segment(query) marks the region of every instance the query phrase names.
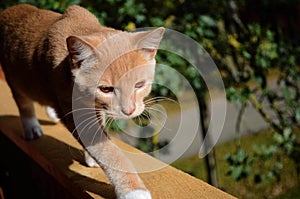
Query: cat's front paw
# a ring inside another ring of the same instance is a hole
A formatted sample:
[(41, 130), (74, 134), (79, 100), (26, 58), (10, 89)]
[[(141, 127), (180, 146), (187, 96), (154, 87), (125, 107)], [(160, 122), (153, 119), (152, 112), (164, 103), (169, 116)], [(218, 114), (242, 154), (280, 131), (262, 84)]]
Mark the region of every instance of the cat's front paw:
[(22, 119), (23, 126), (24, 130), (24, 136), (26, 140), (31, 140), (36, 139), (42, 136), (43, 134), (43, 132), (36, 118), (24, 118), (26, 119)]
[(125, 195), (120, 197), (120, 199), (152, 199), (150, 192), (145, 190), (135, 190), (131, 191)]

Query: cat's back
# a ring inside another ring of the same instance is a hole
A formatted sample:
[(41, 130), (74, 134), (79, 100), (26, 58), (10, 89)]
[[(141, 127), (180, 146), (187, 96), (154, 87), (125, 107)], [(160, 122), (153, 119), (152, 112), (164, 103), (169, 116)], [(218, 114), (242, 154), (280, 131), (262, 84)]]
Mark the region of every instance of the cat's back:
[(11, 34), (17, 35), (18, 30), (22, 30), (26, 32), (19, 32), (20, 35), (26, 35), (26, 36), (34, 34), (38, 34), (46, 29), (57, 20), (58, 20), (61, 14), (46, 10), (40, 9), (34, 6), (27, 4), (20, 4), (8, 8), (4, 10), (4, 11), (0, 13), (0, 26), (1, 30), (0, 34), (4, 34), (11, 30)]
[(8, 8), (1, 12), (0, 15), (0, 24), (1, 26), (6, 25), (13, 25), (13, 23), (17, 22), (21, 23), (19, 22), (23, 19), (26, 19), (28, 16), (29, 15), (37, 11), (39, 9), (35, 7), (28, 4), (20, 4)]
[[(27, 4), (21, 4), (5, 9), (0, 15), (0, 55), (1, 61), (9, 59), (17, 55), (21, 55), (22, 61), (24, 63), (30, 63), (34, 52), (37, 52), (38, 56), (42, 54), (49, 53), (51, 54), (47, 56), (60, 61), (66, 56), (66, 38), (71, 35), (88, 35), (97, 32), (105, 31), (107, 28), (101, 25), (96, 17), (87, 10), (79, 6), (75, 5), (71, 6), (62, 14), (47, 10), (40, 9)], [(48, 50), (50, 52), (44, 52)]]
[(0, 15), (0, 53), (1, 61), (5, 60), (13, 62), (18, 60), (10, 60), (18, 55), (21, 60), (24, 64), (31, 61), (30, 59), (33, 55), (34, 51), (40, 40), (51, 25), (60, 18), (61, 14), (56, 13), (51, 11), (43, 10), (27, 4), (21, 4), (5, 9)]
[(0, 20), (1, 22), (5, 22), (5, 19), (8, 23), (9, 19), (8, 21), (9, 18), (13, 21), (18, 18), (21, 19), (29, 15), (30, 14), (39, 10), (37, 7), (27, 4), (21, 4), (13, 6), (12, 6), (6, 9), (0, 13)]

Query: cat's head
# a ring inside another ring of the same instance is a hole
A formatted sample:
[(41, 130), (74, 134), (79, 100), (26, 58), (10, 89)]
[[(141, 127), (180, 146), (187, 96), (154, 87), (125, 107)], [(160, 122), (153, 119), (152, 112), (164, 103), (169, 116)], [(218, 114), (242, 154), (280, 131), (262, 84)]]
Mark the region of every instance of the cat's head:
[(150, 93), (152, 84), (154, 79), (155, 67), (155, 55), (164, 32), (164, 27), (153, 30), (133, 33), (119, 32), (107, 38), (102, 38), (98, 36), (86, 36), (82, 37), (72, 36), (67, 39), (67, 43), (71, 62), (71, 69), (75, 79), (75, 85), (82, 94), (88, 96), (94, 96), (95, 109), (100, 109), (108, 116), (119, 119), (130, 118), (140, 115), (144, 110), (145, 106), (143, 100)]

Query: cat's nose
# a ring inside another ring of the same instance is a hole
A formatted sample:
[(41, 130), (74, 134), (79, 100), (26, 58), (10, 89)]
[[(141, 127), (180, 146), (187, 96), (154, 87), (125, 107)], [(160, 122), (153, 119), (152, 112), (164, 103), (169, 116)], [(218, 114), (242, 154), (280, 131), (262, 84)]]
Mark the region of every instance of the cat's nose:
[(135, 107), (134, 107), (130, 109), (123, 108), (122, 111), (125, 115), (129, 116), (132, 115), (135, 110)]

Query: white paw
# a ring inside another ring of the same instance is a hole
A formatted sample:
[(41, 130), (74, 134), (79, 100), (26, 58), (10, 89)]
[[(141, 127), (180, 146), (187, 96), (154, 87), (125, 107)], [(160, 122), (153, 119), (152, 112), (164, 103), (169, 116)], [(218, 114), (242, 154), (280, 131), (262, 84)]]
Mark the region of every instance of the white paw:
[(120, 199), (150, 199), (152, 198), (150, 192), (143, 190), (134, 190), (132, 191), (131, 191), (125, 195), (120, 197)]
[(46, 112), (49, 118), (50, 117), (55, 123), (56, 121), (56, 123), (60, 121), (60, 120), (57, 116), (56, 112), (55, 111), (52, 107), (47, 106), (46, 108)]
[(98, 163), (90, 156), (88, 152), (85, 151), (84, 153), (85, 161), (88, 167), (92, 167), (99, 168), (100, 167)]
[(24, 135), (25, 139), (30, 140), (36, 139), (42, 136), (43, 134), (43, 132), (41, 128), (39, 123), (36, 118), (21, 118), (22, 123), (23, 125), (24, 131)]

